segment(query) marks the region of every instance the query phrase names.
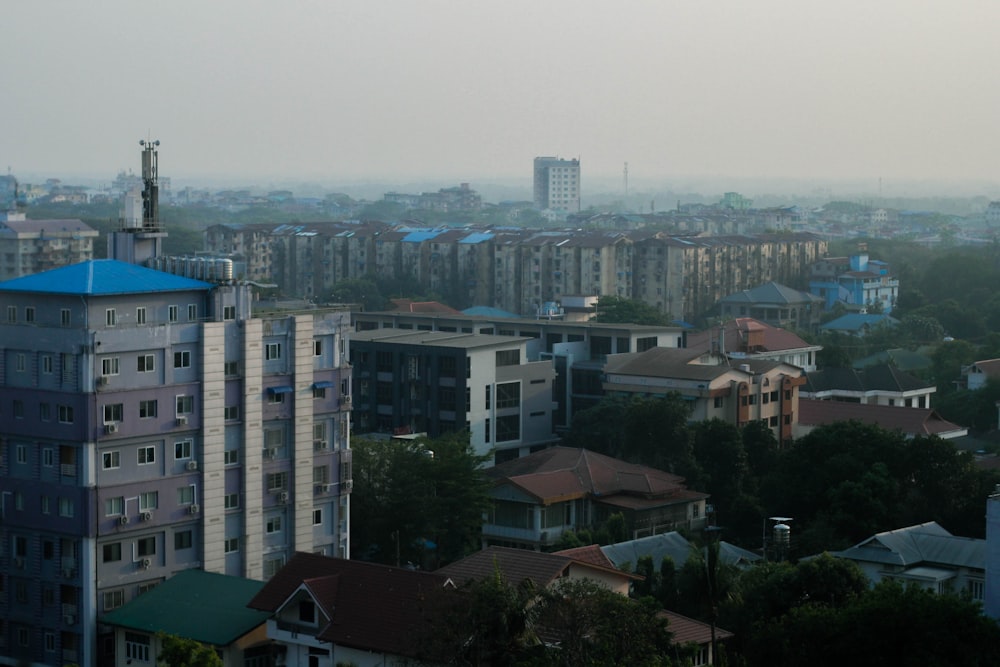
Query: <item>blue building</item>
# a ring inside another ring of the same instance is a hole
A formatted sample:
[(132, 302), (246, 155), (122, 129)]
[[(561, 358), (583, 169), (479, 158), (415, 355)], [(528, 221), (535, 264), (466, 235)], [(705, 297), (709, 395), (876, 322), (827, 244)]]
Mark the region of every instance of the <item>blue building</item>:
[(863, 253), (849, 257), (826, 258), (813, 264), (810, 281), (810, 292), (823, 298), (826, 310), (830, 310), (839, 302), (851, 309), (857, 310), (880, 309), (882, 313), (889, 314), (894, 307), (899, 293), (899, 280), (892, 276), (889, 264), (878, 260), (871, 260), (867, 254)]

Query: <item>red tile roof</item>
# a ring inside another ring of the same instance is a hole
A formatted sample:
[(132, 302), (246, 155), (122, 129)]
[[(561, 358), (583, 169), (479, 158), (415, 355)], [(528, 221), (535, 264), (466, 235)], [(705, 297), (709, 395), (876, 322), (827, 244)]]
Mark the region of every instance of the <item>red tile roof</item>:
[(508, 585), (516, 587), (529, 579), (539, 588), (547, 587), (556, 580), (566, 575), (573, 566), (608, 573), (614, 573), (625, 579), (637, 579), (641, 577), (619, 570), (605, 558), (605, 563), (596, 563), (562, 554), (537, 552), (531, 550), (492, 546), (437, 570), (435, 574), (444, 575), (460, 586), (470, 581), (486, 579), (499, 571)]
[(597, 543), (590, 545), (554, 552), (554, 555), (564, 556), (579, 561), (610, 568), (617, 568), (614, 564), (605, 554)]
[(799, 424), (807, 426), (816, 426), (841, 421), (856, 420), (865, 423), (874, 424), (891, 431), (900, 431), (908, 436), (923, 435), (939, 435), (943, 437), (964, 435), (964, 428), (941, 418), (933, 409), (906, 407), (871, 405), (838, 401), (799, 398)]
[(401, 299), (391, 299), (394, 308), (387, 312), (433, 313), (460, 314), (460, 311), (441, 303), (435, 301), (423, 302), (415, 302), (409, 299)]
[[(672, 634), (672, 642), (679, 645), (691, 642), (701, 645), (709, 644), (711, 640), (711, 626), (707, 624), (667, 610), (663, 610), (658, 614), (668, 619), (668, 629)], [(716, 640), (724, 640), (733, 637), (733, 633), (717, 627), (716, 632)]]
[[(813, 347), (797, 335), (785, 329), (772, 326), (752, 318), (736, 318), (723, 323), (722, 327), (714, 327), (704, 331), (688, 334), (687, 349), (702, 351), (711, 351), (712, 343), (719, 341), (720, 328), (724, 330), (724, 340), (726, 352), (748, 352), (759, 351), (774, 352)], [(747, 336), (749, 332), (760, 332), (760, 342), (757, 350), (747, 350)]]
[(248, 604), (249, 608), (277, 612), (303, 584), (332, 620), (315, 635), (319, 640), (362, 649), (399, 655), (414, 655), (416, 648), (412, 643), (419, 637), (426, 618), (426, 600), (444, 587), (446, 579), (439, 574), (416, 571), (363, 562), (340, 559), (301, 552), (297, 552)]

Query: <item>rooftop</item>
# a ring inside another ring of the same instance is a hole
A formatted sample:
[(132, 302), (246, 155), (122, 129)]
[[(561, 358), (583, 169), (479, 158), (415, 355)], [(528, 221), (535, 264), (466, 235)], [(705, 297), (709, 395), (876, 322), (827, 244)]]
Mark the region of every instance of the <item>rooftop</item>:
[(88, 261), (0, 282), (0, 292), (61, 294), (68, 295), (99, 296), (199, 290), (208, 290), (212, 288), (212, 284), (112, 259), (101, 259)]
[(799, 398), (799, 425), (813, 427), (836, 422), (853, 420), (868, 424), (874, 424), (891, 431), (899, 431), (908, 436), (927, 435), (936, 435), (943, 438), (952, 438), (966, 435), (967, 429), (943, 419), (933, 409), (893, 406), (872, 405), (839, 401)]

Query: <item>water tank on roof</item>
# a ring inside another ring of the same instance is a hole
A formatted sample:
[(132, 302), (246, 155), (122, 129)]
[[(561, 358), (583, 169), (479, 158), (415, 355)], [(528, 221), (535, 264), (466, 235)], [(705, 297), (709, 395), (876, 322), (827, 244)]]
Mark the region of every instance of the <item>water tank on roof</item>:
[(778, 549), (787, 551), (790, 543), (790, 525), (783, 523), (778, 523), (773, 526), (773, 543)]

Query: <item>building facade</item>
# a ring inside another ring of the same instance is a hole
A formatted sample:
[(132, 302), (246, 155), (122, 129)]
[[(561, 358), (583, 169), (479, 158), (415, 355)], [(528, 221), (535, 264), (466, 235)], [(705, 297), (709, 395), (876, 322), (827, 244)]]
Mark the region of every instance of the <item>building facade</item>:
[(564, 212), (580, 212), (580, 163), (578, 159), (568, 160), (556, 157), (536, 157), (534, 160), (533, 197), (535, 208), (543, 210), (549, 209)]
[(74, 219), (50, 220), (27, 220), (22, 212), (0, 213), (0, 280), (7, 280), (93, 259), (93, 241), (98, 236), (98, 232), (80, 220)]
[(350, 376), (348, 349), (349, 313), (324, 310), (253, 318), (249, 286), (229, 282), (209, 283), (113, 260), (98, 260), (0, 283), (1, 321), (0, 410), (2, 414), (0, 480), (3, 591), (0, 597), (0, 655), (47, 664), (70, 662), (89, 665), (107, 657), (98, 633), (101, 617), (182, 569), (192, 568), (255, 579), (271, 577), (295, 551), (315, 551), (335, 555), (348, 554), (349, 495), (352, 484), (349, 442)]

